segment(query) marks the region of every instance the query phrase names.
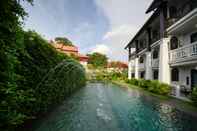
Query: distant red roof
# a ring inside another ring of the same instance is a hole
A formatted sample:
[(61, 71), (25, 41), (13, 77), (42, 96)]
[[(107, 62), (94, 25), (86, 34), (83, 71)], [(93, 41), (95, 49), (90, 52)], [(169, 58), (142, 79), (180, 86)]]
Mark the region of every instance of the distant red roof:
[(89, 58), (88, 56), (80, 54), (78, 54), (79, 59), (80, 61), (87, 62)]
[(109, 68), (124, 68), (124, 69), (128, 68), (128, 64), (127, 63), (119, 62), (109, 62), (107, 66)]
[(78, 48), (74, 46), (64, 46), (63, 45), (62, 50), (66, 51), (70, 52), (68, 51), (74, 52), (78, 52)]

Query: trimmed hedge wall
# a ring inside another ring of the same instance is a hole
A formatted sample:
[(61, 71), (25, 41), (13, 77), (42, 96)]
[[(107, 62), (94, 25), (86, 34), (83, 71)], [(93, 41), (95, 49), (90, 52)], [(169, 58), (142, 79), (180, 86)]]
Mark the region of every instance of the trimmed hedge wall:
[(170, 93), (171, 89), (171, 87), (167, 84), (161, 83), (157, 81), (153, 80), (155, 81), (140, 79), (133, 79), (129, 80), (126, 80), (126, 83), (133, 85), (135, 85), (143, 88), (153, 93), (161, 95), (168, 95)]

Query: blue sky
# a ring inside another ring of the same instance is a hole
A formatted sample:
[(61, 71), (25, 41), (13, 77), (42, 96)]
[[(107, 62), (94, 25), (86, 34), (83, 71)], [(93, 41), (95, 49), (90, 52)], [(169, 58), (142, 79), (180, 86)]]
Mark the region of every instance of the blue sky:
[(74, 44), (80, 48), (80, 52), (84, 54), (94, 52), (100, 52), (105, 54), (112, 60), (116, 60), (127, 61), (127, 53), (124, 49), (125, 45), (129, 42), (141, 26), (150, 15), (145, 15), (145, 11), (148, 6), (152, 0), (34, 0), (34, 6), (32, 6), (27, 3), (23, 3), (24, 8), (30, 16), (26, 18), (24, 27), (27, 29), (31, 29), (36, 31), (49, 40), (53, 39), (58, 36), (66, 37), (70, 39)]

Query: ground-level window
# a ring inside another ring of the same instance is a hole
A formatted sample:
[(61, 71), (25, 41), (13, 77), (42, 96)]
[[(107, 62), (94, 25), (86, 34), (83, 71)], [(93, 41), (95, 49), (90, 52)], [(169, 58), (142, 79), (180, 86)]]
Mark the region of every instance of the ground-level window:
[(132, 73), (132, 78), (136, 77), (135, 76), (135, 73)]
[(196, 42), (197, 40), (197, 32), (196, 32), (192, 34), (191, 37), (191, 43)]
[(145, 71), (142, 71), (140, 74), (140, 78), (144, 79), (145, 75)]
[(158, 80), (158, 70), (153, 70), (153, 78), (154, 80)]
[(173, 68), (171, 71), (171, 80), (174, 81), (179, 81), (179, 70), (177, 68)]

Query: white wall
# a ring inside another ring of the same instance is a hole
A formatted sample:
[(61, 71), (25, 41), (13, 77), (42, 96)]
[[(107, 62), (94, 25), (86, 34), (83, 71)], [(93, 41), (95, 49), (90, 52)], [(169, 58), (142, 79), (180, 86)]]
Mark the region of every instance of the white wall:
[(190, 33), (178, 36), (179, 42), (180, 40), (180, 45), (184, 46), (185, 45), (190, 44), (190, 38), (191, 34), (195, 33), (196, 31), (197, 33), (197, 30), (194, 31)]

